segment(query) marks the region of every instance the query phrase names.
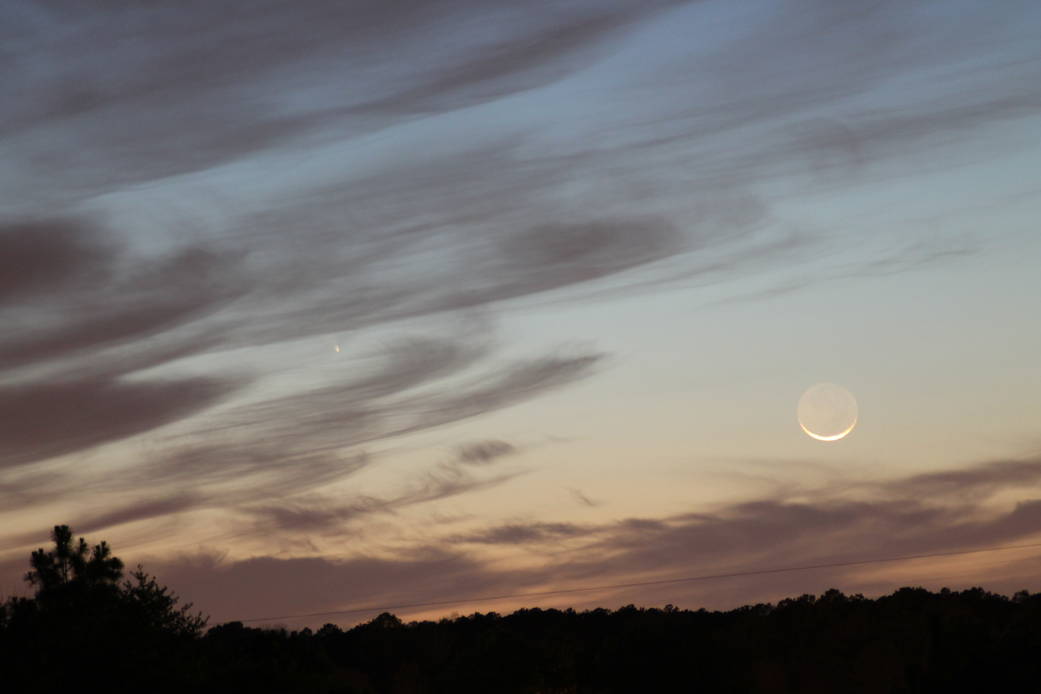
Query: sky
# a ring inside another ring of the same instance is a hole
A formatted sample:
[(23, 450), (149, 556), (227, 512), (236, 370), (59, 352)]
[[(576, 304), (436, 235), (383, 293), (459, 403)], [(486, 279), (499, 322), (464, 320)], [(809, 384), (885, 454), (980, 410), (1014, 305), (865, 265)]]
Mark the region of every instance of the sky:
[[(59, 522), (151, 572), (218, 623), (237, 619), (296, 627), (365, 621), (387, 606), (406, 620), (527, 607), (663, 606), (721, 609), (830, 589), (876, 595), (909, 585), (1041, 590), (1041, 547), (964, 553), (1041, 542), (1041, 272), (1041, 43), (1041, 5), (1031, 0), (838, 3), (824, 0), (457, 0), (50, 2), (9, 1), (0, 5), (0, 582), (0, 595), (21, 594), (28, 556)], [(847, 438), (825, 443), (804, 435), (795, 414), (801, 394), (816, 383), (839, 383), (856, 397), (860, 418)], [(829, 567), (762, 574), (761, 570), (832, 563)], [(850, 562), (924, 554), (944, 556), (872, 563)], [(592, 588), (536, 597), (480, 598)], [(676, 578), (749, 573), (695, 582)]]

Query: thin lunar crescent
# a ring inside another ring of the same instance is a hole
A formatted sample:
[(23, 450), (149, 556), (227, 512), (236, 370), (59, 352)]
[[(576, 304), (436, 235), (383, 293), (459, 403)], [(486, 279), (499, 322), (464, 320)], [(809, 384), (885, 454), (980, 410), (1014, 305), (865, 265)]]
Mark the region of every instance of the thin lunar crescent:
[(855, 397), (843, 387), (832, 383), (818, 383), (805, 391), (798, 402), (797, 419), (802, 430), (810, 437), (820, 441), (833, 442), (844, 438), (854, 429), (858, 421), (858, 407)]
[(828, 442), (840, 440), (849, 434), (855, 427), (857, 422), (855, 418), (853, 423), (844, 431), (838, 434), (830, 436), (824, 436), (816, 434), (808, 429), (800, 422), (800, 426), (807, 435), (815, 439)]

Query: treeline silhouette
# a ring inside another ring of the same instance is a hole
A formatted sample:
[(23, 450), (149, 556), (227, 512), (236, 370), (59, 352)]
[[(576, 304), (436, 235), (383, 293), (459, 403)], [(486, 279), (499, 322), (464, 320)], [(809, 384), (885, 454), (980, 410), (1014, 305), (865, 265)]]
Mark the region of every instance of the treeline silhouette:
[(523, 609), (507, 615), (477, 613), (452, 619), (405, 623), (387, 612), (347, 631), (329, 623), (317, 631), (248, 627), (235, 621), (212, 627), (139, 566), (124, 580), (123, 565), (104, 542), (91, 547), (82, 539), (76, 543), (67, 525), (53, 528), (54, 549), (33, 551), (26, 580), (37, 589), (33, 598), (11, 597), (0, 606), (0, 692), (229, 692), (569, 694), (680, 692), (824, 692), (1041, 692), (1041, 594), (1022, 591), (1010, 598), (976, 588), (958, 592), (904, 588), (875, 600), (834, 591), (721, 612), (629, 607), (616, 610)]

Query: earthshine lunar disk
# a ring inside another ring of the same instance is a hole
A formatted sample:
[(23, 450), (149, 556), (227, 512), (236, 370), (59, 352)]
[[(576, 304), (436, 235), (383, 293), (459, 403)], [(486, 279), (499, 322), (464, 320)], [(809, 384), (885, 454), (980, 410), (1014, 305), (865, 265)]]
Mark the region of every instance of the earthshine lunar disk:
[(808, 436), (821, 441), (837, 441), (848, 435), (856, 426), (858, 418), (858, 406), (855, 398), (849, 391), (838, 385), (830, 383), (820, 383), (806, 390), (799, 400), (797, 414), (800, 427)]

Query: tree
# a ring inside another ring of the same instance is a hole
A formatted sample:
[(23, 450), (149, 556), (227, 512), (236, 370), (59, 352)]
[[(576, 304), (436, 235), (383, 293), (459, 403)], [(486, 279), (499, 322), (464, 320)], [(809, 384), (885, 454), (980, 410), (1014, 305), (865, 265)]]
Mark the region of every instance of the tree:
[(132, 579), (124, 582), (121, 592), (125, 600), (137, 613), (142, 623), (153, 629), (175, 636), (198, 636), (202, 631), (209, 620), (200, 613), (191, 614), (192, 603), (188, 603), (178, 608), (179, 598), (166, 587), (159, 584), (154, 576), (147, 574), (139, 563), (136, 570), (130, 573)]
[(179, 598), (138, 566), (122, 584), (124, 563), (113, 555), (108, 543), (103, 541), (91, 547), (82, 536), (75, 541), (69, 525), (56, 525), (51, 534), (55, 549), (48, 551), (42, 548), (32, 552), (30, 561), (31, 569), (25, 575), (25, 581), (37, 588), (36, 599), (40, 607), (63, 612), (67, 622), (74, 611), (96, 622), (100, 620), (141, 632), (145, 631), (175, 636), (198, 636), (208, 620), (200, 614), (191, 614), (191, 603), (178, 607)]
[(124, 563), (114, 555), (106, 542), (90, 545), (84, 538), (75, 538), (68, 525), (57, 525), (52, 531), (53, 548), (33, 551), (25, 580), (37, 589), (33, 598), (10, 598), (0, 611), (0, 678), (6, 691), (69, 691), (81, 685), (84, 673), (97, 672), (101, 663), (108, 680), (120, 684), (104, 687), (108, 692), (135, 691), (165, 692), (198, 691), (198, 637), (207, 620), (200, 614), (190, 614), (191, 605), (178, 606), (179, 598), (139, 566), (124, 580)]
[(68, 525), (58, 525), (53, 528), (51, 536), (56, 548), (49, 552), (41, 548), (33, 552), (30, 559), (31, 569), (24, 578), (31, 585), (36, 586), (38, 595), (74, 584), (89, 588), (100, 586), (114, 586), (122, 577), (123, 561), (111, 555), (111, 550), (105, 540), (91, 548), (84, 538), (80, 537), (77, 543), (73, 543), (73, 533)]

